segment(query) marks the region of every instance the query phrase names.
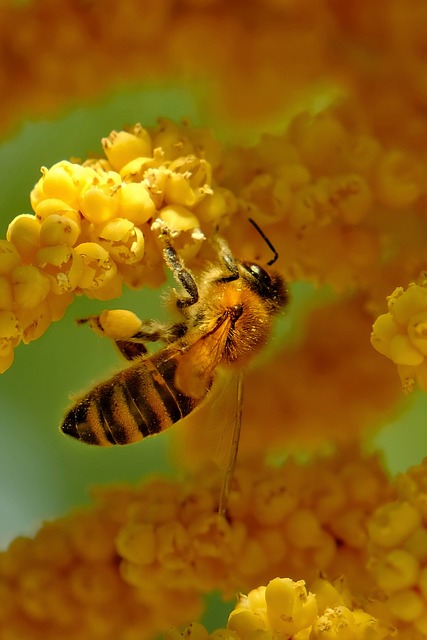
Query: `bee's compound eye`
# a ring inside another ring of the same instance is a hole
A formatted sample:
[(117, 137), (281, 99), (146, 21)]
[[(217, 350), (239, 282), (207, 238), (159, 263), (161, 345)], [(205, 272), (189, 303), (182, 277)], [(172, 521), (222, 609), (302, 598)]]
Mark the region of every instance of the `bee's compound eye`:
[(271, 278), (267, 271), (257, 264), (245, 262), (241, 264), (245, 270), (250, 274), (259, 287), (267, 287), (271, 285)]

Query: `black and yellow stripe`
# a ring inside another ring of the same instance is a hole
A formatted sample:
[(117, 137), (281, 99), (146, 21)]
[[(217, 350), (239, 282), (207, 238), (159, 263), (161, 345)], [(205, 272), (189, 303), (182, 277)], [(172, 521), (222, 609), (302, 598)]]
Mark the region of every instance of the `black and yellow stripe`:
[(196, 399), (182, 393), (175, 386), (175, 373), (181, 351), (166, 349), (153, 356), (139, 360), (107, 381), (96, 386), (86, 395), (79, 399), (66, 415), (61, 428), (64, 433), (89, 444), (102, 446), (125, 445), (158, 433), (171, 426), (186, 416), (200, 403), (200, 399)]

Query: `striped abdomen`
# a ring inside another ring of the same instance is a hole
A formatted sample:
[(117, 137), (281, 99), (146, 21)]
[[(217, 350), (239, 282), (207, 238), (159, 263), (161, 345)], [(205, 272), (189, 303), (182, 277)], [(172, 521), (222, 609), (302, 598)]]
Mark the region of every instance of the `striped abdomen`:
[(80, 398), (64, 419), (61, 429), (64, 433), (89, 444), (108, 446), (115, 444), (123, 445), (131, 443), (164, 430), (186, 416), (200, 403), (201, 399), (196, 399), (182, 393), (175, 386), (175, 372), (181, 352), (165, 349), (153, 356), (140, 360), (107, 381), (96, 386), (85, 396)]

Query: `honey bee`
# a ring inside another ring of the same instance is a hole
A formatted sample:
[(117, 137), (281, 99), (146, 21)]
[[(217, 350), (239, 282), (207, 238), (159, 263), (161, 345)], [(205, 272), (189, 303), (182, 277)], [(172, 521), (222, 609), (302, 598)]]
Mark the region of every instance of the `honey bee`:
[[(66, 434), (89, 444), (104, 446), (129, 444), (158, 433), (170, 427), (192, 412), (209, 394), (218, 367), (229, 369), (237, 379), (232, 443), (219, 503), (219, 512), (224, 514), (237, 454), (242, 412), (242, 371), (267, 342), (271, 333), (274, 316), (288, 304), (287, 286), (281, 275), (269, 268), (278, 258), (274, 248), (255, 223), (251, 221), (275, 254), (265, 268), (255, 262), (240, 261), (233, 256), (225, 240), (217, 236), (215, 241), (219, 264), (209, 267), (197, 280), (186, 266), (175, 249), (168, 234), (163, 232), (163, 254), (167, 265), (180, 285), (181, 291), (176, 294), (176, 306), (183, 318), (178, 322), (164, 325), (152, 321), (144, 322), (135, 334), (124, 340), (115, 340), (118, 347), (131, 364), (108, 380), (97, 385), (79, 399), (68, 412), (60, 428)], [(161, 340), (166, 345), (156, 353), (149, 355), (144, 344)], [(83, 320), (104, 333), (99, 315)]]

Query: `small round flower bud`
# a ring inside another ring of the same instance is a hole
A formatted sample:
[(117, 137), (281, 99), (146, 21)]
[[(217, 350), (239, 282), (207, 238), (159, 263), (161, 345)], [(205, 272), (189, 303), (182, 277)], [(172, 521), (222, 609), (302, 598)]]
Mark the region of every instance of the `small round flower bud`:
[(393, 549), (376, 561), (373, 559), (371, 569), (375, 575), (376, 581), (380, 588), (387, 593), (393, 593), (413, 586), (417, 583), (419, 572), (419, 565), (417, 560), (407, 551), (403, 549)]
[(118, 209), (118, 203), (116, 195), (117, 187), (122, 183), (119, 174), (112, 172), (108, 172), (101, 180), (97, 177), (83, 188), (80, 196), (79, 207), (86, 219), (95, 224), (100, 224), (116, 216)]
[(142, 260), (144, 253), (144, 237), (142, 231), (129, 220), (122, 218), (115, 218), (115, 219), (97, 227), (94, 231), (96, 241), (107, 250), (113, 260), (118, 263), (123, 264), (133, 264)]
[(6, 236), (7, 240), (15, 246), (23, 261), (29, 263), (33, 261), (35, 254), (39, 247), (40, 243), (40, 222), (34, 215), (28, 214), (23, 214), (18, 216), (9, 224)]
[(32, 193), (32, 204), (34, 211), (38, 203), (45, 198), (52, 198), (61, 200), (65, 202), (70, 206), (74, 208), (78, 208), (78, 199), (81, 189), (80, 180), (88, 170), (78, 164), (65, 161), (61, 161), (49, 169), (42, 167), (42, 177), (41, 181), (42, 193)]
[(295, 582), (290, 579), (275, 578), (269, 582), (266, 588), (265, 597), (269, 622), (272, 629), (276, 631), (294, 635), (299, 631), (311, 626), (314, 622), (317, 616), (317, 606), (315, 594), (307, 593), (304, 581), (300, 580)]
[(52, 214), (43, 221), (40, 227), (40, 240), (41, 244), (46, 246), (63, 245), (74, 246), (80, 233), (80, 225), (66, 215)]
[(378, 508), (368, 522), (368, 532), (372, 541), (381, 547), (390, 548), (397, 546), (404, 542), (420, 524), (420, 515), (417, 509), (408, 502), (404, 501), (388, 503)]
[(41, 248), (37, 253), (37, 264), (50, 279), (52, 292), (59, 295), (64, 293), (73, 291), (77, 286), (84, 271), (84, 264), (80, 255), (75, 251), (66, 245)]
[(149, 133), (139, 125), (135, 125), (133, 132), (121, 131), (112, 131), (107, 138), (102, 139), (102, 144), (104, 152), (109, 162), (115, 171), (119, 171), (125, 165), (135, 158), (151, 156), (152, 148), (151, 139)]
[(0, 275), (8, 275), (21, 263), (21, 259), (19, 254), (15, 246), (10, 242), (6, 240), (0, 239)]
[(412, 158), (400, 151), (392, 150), (384, 154), (379, 161), (375, 183), (375, 194), (381, 203), (389, 207), (400, 209), (408, 207), (414, 203), (420, 196), (424, 188), (424, 177), (422, 167)]
[[(42, 222), (51, 215), (56, 214), (61, 215), (66, 214), (73, 217), (76, 222), (80, 219), (78, 212), (65, 201), (55, 198), (47, 198), (39, 202), (33, 207), (37, 218)], [(71, 215), (76, 214), (76, 218)]]
[(94, 290), (106, 286), (115, 276), (117, 272), (117, 268), (115, 264), (111, 259), (107, 251), (98, 244), (91, 242), (87, 242), (76, 245), (75, 250), (82, 260), (84, 265), (84, 269), (78, 283), (79, 288), (83, 289)]
[(135, 224), (140, 225), (146, 222), (155, 215), (155, 206), (147, 187), (144, 183), (122, 183), (116, 193), (118, 205), (118, 215), (129, 220)]
[(43, 274), (41, 270), (34, 266), (30, 265), (24, 265), (15, 268), (11, 275), (11, 279), (13, 286), (15, 303), (18, 308), (25, 309), (32, 309), (42, 302), (46, 297), (50, 289), (50, 282), (47, 276)]

